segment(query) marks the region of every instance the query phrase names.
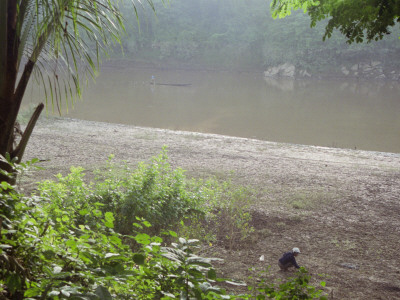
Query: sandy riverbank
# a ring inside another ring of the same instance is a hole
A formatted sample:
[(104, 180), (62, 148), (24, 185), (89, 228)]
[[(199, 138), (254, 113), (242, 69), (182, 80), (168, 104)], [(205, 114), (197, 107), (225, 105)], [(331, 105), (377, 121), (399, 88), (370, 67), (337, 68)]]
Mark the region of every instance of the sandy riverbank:
[[(334, 299), (394, 299), (400, 296), (400, 264), (398, 260), (398, 241), (400, 234), (400, 154), (386, 153), (286, 144), (208, 134), (174, 131), (68, 119), (41, 120), (33, 133), (24, 158), (29, 159), (36, 157), (44, 161), (40, 164), (47, 170), (38, 171), (31, 175), (33, 180), (48, 178), (59, 172), (65, 173), (71, 165), (82, 166), (90, 170), (103, 165), (110, 154), (114, 154), (116, 161), (125, 161), (133, 165), (159, 154), (163, 145), (168, 146), (168, 153), (172, 165), (187, 170), (188, 176), (231, 175), (235, 182), (255, 187), (259, 192), (253, 215), (257, 239), (250, 247), (231, 253), (221, 248), (217, 251), (227, 259), (223, 271), (231, 277), (246, 278), (248, 267), (273, 265), (271, 272), (276, 272), (275, 262), (282, 252), (295, 246), (300, 247), (303, 253), (298, 261), (314, 274), (330, 274), (327, 284)], [(265, 263), (260, 263), (258, 257), (265, 254)], [(357, 267), (352, 269), (348, 265)]]

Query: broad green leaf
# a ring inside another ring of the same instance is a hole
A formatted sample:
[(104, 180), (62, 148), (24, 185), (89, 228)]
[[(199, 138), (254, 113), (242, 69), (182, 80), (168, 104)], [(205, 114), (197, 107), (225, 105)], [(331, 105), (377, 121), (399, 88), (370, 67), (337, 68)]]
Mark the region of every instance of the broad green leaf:
[(114, 228), (114, 226), (113, 222), (104, 222), (104, 225), (108, 228)]
[(138, 265), (144, 265), (146, 257), (145, 255), (139, 253), (135, 253), (133, 256), (133, 261)]
[(3, 182), (0, 183), (3, 190), (13, 189), (12, 188), (12, 186), (8, 183), (3, 181)]
[(41, 290), (41, 289), (37, 287), (32, 287), (34, 288), (30, 288), (25, 291), (24, 296), (25, 297), (35, 297), (40, 295), (42, 291)]
[(111, 257), (120, 256), (120, 254), (116, 253), (107, 253), (105, 256), (106, 259)]
[[(85, 209), (80, 210), (79, 213), (79, 214), (83, 216), (84, 215), (88, 214), (89, 212), (89, 210), (85, 208)], [(80, 226), (82, 226), (81, 224)]]
[(7, 244), (0, 244), (0, 248), (3, 249), (8, 249), (12, 248), (12, 246)]
[(174, 295), (170, 293), (161, 291), (162, 294), (166, 297), (174, 299), (176, 298), (175, 295)]
[(211, 265), (211, 261), (210, 259), (197, 256), (194, 256), (187, 258), (187, 263), (190, 264), (194, 264), (203, 266), (208, 267), (212, 266)]
[(59, 295), (60, 295), (60, 291), (52, 290), (54, 291), (52, 291), (47, 295), (51, 297), (55, 297)]
[(110, 212), (106, 212), (105, 215), (105, 219), (107, 222), (111, 222), (112, 223), (115, 219), (113, 215), (114, 214)]
[(137, 223), (133, 223), (132, 225), (140, 229), (143, 229), (143, 226), (142, 225)]
[(16, 291), (21, 289), (22, 285), (22, 281), (20, 276), (18, 276), (18, 274), (13, 273), (7, 277), (5, 281), (6, 285), (11, 293), (13, 293)]
[(65, 242), (66, 246), (73, 248), (75, 248), (77, 246), (77, 242), (73, 240), (68, 240)]
[(139, 244), (146, 245), (150, 244), (151, 240), (150, 236), (144, 233), (139, 233), (141, 234), (138, 234), (134, 237), (135, 239)]
[(45, 250), (47, 251), (43, 251), (42, 253), (45, 258), (49, 260), (54, 258), (56, 253), (54, 251), (50, 250)]
[(87, 252), (80, 252), (79, 254), (79, 258), (81, 259), (86, 263), (92, 263), (96, 261), (96, 260), (91, 253)]
[(160, 237), (156, 236), (152, 238), (152, 244), (161, 243), (163, 242), (163, 239)]
[(144, 224), (142, 225), (145, 225), (147, 227), (151, 227), (152, 226), (150, 222), (146, 221), (141, 222)]
[(216, 280), (217, 278), (216, 272), (215, 269), (210, 269), (207, 273), (207, 277), (212, 280)]
[(122, 245), (122, 240), (116, 236), (112, 236), (109, 238), (114, 244), (118, 245)]
[(100, 299), (101, 300), (112, 300), (112, 297), (109, 291), (106, 287), (102, 286), (98, 286), (95, 291), (95, 293)]
[(199, 278), (203, 278), (204, 276), (202, 272), (194, 268), (192, 268), (188, 270), (188, 275), (189, 273), (192, 277)]
[(103, 214), (102, 213), (100, 210), (96, 209), (93, 211), (94, 216), (99, 217)]

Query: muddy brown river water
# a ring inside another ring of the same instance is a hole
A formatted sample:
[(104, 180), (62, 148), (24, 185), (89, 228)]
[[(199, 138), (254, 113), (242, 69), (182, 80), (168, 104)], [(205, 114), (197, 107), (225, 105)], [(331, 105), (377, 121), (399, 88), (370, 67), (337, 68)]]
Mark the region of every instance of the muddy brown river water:
[[(400, 83), (394, 83), (333, 80), (266, 80), (262, 73), (192, 71), (123, 67), (105, 66), (96, 81), (84, 90), (83, 99), (75, 104), (75, 108), (64, 115), (72, 118), (168, 129), (220, 134), (233, 136), (254, 138), (262, 140), (301, 144), (400, 153)], [(31, 101), (38, 101), (44, 95), (35, 92)], [(150, 83), (153, 75), (155, 84)]]

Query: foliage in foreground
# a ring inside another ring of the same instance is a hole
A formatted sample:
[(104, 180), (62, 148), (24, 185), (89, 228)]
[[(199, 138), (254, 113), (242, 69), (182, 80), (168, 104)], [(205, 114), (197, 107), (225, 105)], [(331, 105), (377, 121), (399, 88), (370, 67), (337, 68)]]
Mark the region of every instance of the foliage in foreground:
[[(225, 280), (218, 277), (211, 263), (217, 259), (205, 258), (197, 255), (198, 240), (181, 238), (173, 230), (165, 230), (158, 235), (150, 235), (152, 225), (137, 215), (133, 221), (132, 230), (129, 234), (118, 233), (116, 223), (122, 217), (107, 210), (114, 207), (98, 195), (99, 190), (87, 189), (93, 185), (84, 186), (79, 175), (81, 171), (72, 176), (60, 177), (59, 185), (52, 185), (48, 182), (41, 185), (41, 195), (28, 197), (18, 193), (14, 187), (3, 181), (0, 186), (0, 227), (1, 231), (0, 248), (0, 298), (11, 299), (204, 299), (260, 299), (266, 298), (293, 299), (293, 294), (300, 299), (310, 299), (322, 295), (320, 291), (309, 285), (309, 276), (303, 272), (283, 285), (275, 286), (262, 281), (257, 286), (249, 288), (250, 294), (230, 295), (223, 289), (218, 287), (218, 283)], [(208, 189), (204, 199), (212, 199), (212, 189)], [(190, 195), (189, 186), (180, 186)], [(193, 208), (200, 210), (201, 206), (198, 202)], [(143, 194), (141, 199), (154, 198)], [(175, 240), (169, 247), (166, 240)], [(117, 192), (123, 196), (127, 190)], [(164, 177), (172, 176), (169, 170)], [(202, 188), (198, 184), (195, 190), (199, 191)]]
[[(136, 169), (132, 170), (126, 165), (123, 169), (115, 165), (110, 157), (105, 170), (96, 171), (97, 175), (94, 181), (86, 183), (84, 169), (80, 167), (72, 167), (70, 172), (67, 176), (57, 175), (57, 181), (46, 181), (39, 183), (38, 189), (41, 196), (53, 205), (48, 209), (55, 210), (63, 206), (65, 214), (76, 219), (80, 222), (94, 223), (85, 212), (95, 205), (101, 213), (112, 212), (115, 218), (115, 231), (124, 234), (130, 234), (134, 229), (133, 223), (139, 218), (151, 221), (152, 227), (144, 229), (147, 234), (157, 235), (166, 230), (177, 230), (190, 237), (213, 243), (218, 242), (229, 245), (230, 250), (238, 246), (253, 232), (249, 210), (253, 198), (252, 193), (248, 188), (237, 187), (226, 181), (222, 183), (215, 178), (204, 180), (187, 179), (181, 168), (173, 169), (169, 163), (165, 148), (160, 155), (153, 157), (150, 163), (140, 163)], [(67, 211), (68, 207), (72, 210)]]
[[(137, 232), (132, 235), (122, 235), (114, 231), (114, 215), (109, 212), (103, 213), (99, 210), (100, 204), (85, 209), (84, 215), (90, 222), (75, 219), (70, 213), (74, 208), (70, 206), (51, 208), (42, 197), (25, 197), (17, 193), (10, 185), (1, 183), (1, 234), (0, 259), (3, 267), (0, 272), (0, 295), (10, 299), (116, 299), (162, 299), (180, 297), (184, 299), (194, 296), (198, 299), (203, 299), (211, 295), (225, 294), (224, 290), (212, 286), (216, 279), (216, 273), (211, 264), (211, 259), (200, 257), (193, 253), (197, 240), (188, 240), (181, 238), (170, 247), (163, 247), (163, 238), (156, 236), (152, 237), (144, 233)], [(134, 253), (125, 241), (133, 240), (141, 246)], [(136, 223), (137, 228), (151, 226), (148, 222)], [(176, 233), (170, 231), (169, 236), (176, 237)], [(219, 299), (213, 296), (209, 299)]]
[[(251, 294), (247, 295), (245, 299), (255, 299), (259, 300), (266, 299), (327, 299), (327, 298), (322, 290), (310, 284), (311, 276), (305, 268), (301, 267), (297, 272), (295, 276), (289, 277), (286, 281), (279, 284), (267, 282), (260, 273), (261, 279), (259, 283), (254, 285), (250, 285), (248, 289)], [(323, 281), (320, 282), (321, 287), (325, 287), (326, 283)]]

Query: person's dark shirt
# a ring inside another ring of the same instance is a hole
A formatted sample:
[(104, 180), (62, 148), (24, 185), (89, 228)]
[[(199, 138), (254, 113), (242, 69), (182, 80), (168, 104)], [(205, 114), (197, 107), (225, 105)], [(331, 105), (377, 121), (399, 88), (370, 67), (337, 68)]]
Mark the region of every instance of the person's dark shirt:
[(285, 265), (290, 262), (293, 265), (297, 268), (301, 268), (300, 267), (297, 263), (294, 255), (293, 252), (290, 251), (283, 254), (283, 256), (278, 260), (284, 265)]

